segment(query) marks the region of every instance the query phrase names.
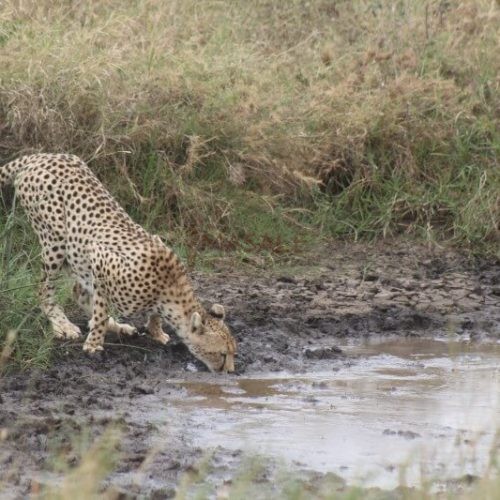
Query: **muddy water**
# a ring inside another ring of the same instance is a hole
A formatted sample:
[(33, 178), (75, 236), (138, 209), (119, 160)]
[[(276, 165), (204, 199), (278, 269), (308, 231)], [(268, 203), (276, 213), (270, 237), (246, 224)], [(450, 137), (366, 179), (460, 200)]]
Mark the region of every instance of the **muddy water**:
[(240, 449), (280, 459), (292, 465), (323, 472), (333, 471), (351, 483), (391, 488), (399, 484), (401, 476), (408, 485), (419, 485), (421, 478), (445, 480), (469, 474), (481, 476), (485, 472), (496, 431), (500, 425), (500, 344), (484, 344), (476, 346), (463, 343), (424, 339), (398, 339), (342, 346), (355, 360), (352, 365), (333, 370), (326, 363), (317, 371), (301, 375), (281, 373), (253, 378), (229, 378), (215, 383), (179, 381), (189, 396), (168, 401), (169, 413), (180, 411), (189, 422), (195, 443), (204, 449), (220, 445), (229, 449)]

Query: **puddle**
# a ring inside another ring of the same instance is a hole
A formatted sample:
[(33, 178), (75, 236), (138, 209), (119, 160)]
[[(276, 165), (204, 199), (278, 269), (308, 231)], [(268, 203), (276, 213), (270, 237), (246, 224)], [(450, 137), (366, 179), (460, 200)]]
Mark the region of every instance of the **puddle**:
[(419, 485), (422, 476), (428, 479), (458, 478), (466, 474), (481, 476), (486, 470), (496, 431), (500, 426), (500, 344), (473, 345), (424, 339), (408, 340), (400, 339), (343, 346), (344, 352), (360, 356), (352, 366), (334, 370), (325, 365), (321, 371), (301, 375), (281, 373), (255, 378), (228, 378), (218, 383), (178, 382), (186, 389), (188, 397), (168, 400), (169, 412), (182, 411), (183, 418), (188, 419), (194, 444), (204, 449), (220, 446), (230, 450), (242, 449), (280, 459), (292, 465), (323, 472), (335, 472), (350, 483), (391, 488), (400, 484), (401, 467), (405, 469), (404, 477), (408, 485)]

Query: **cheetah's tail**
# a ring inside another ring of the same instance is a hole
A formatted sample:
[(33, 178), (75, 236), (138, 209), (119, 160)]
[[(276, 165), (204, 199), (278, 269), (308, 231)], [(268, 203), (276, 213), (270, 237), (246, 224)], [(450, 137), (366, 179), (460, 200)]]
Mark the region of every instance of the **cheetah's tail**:
[(0, 190), (9, 185), (13, 183), (17, 174), (26, 164), (26, 157), (20, 157), (0, 167)]

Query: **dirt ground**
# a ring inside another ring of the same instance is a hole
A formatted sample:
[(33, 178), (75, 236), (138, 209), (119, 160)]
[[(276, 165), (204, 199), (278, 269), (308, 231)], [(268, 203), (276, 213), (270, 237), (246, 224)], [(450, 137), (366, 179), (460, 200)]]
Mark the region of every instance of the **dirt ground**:
[[(307, 372), (319, 364), (342, 365), (357, 362), (336, 347), (345, 339), (385, 335), (408, 336), (448, 336), (478, 342), (488, 339), (500, 339), (500, 262), (493, 260), (471, 260), (452, 252), (400, 244), (388, 246), (333, 246), (316, 255), (270, 270), (255, 263), (238, 267), (222, 260), (211, 273), (195, 273), (193, 280), (203, 301), (224, 303), (228, 312), (228, 321), (238, 341), (237, 373), (226, 377), (236, 377), (274, 371)], [(10, 374), (0, 382), (0, 496), (21, 498), (38, 489), (40, 484), (58, 478), (54, 456), (63, 456), (66, 467), (78, 464), (80, 457), (74, 436), (87, 433), (90, 442), (115, 422), (123, 432), (119, 443), (120, 460), (117, 469), (103, 485), (128, 498), (137, 495), (165, 498), (173, 495), (181, 477), (197, 468), (204, 451), (193, 444), (192, 436), (197, 432), (179, 417), (172, 425), (177, 431), (170, 436), (168, 446), (161, 447), (162, 438), (147, 410), (147, 402), (154, 398), (163, 401), (167, 409), (169, 399), (182, 397), (186, 389), (174, 381), (195, 379), (201, 381), (223, 376), (208, 373), (176, 338), (164, 348), (143, 337), (121, 340), (110, 336), (104, 361), (88, 359), (77, 344), (65, 343), (58, 347), (57, 361), (49, 371)], [(224, 439), (221, 435), (221, 445), (211, 458), (221, 476), (227, 478), (240, 460), (237, 452), (224, 450)]]

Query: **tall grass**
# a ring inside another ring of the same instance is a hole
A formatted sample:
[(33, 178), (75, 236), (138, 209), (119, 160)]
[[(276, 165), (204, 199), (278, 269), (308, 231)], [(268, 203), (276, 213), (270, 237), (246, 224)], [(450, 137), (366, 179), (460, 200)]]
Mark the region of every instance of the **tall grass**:
[(500, 17), (498, 2), (487, 0), (447, 2), (441, 0), (353, 1), (191, 0), (100, 1), (82, 2), (31, 0), (23, 2), (6, 1), (0, 15), (1, 74), (0, 79), (0, 154), (6, 159), (28, 151), (69, 151), (85, 158), (138, 220), (168, 235), (182, 248), (290, 252), (313, 234), (330, 234), (360, 238), (409, 233), (429, 239), (447, 240), (476, 249), (498, 248), (500, 211), (500, 172), (498, 168), (499, 51), (497, 46)]

